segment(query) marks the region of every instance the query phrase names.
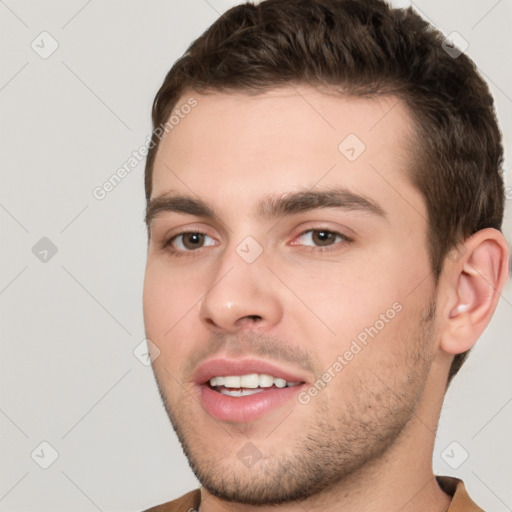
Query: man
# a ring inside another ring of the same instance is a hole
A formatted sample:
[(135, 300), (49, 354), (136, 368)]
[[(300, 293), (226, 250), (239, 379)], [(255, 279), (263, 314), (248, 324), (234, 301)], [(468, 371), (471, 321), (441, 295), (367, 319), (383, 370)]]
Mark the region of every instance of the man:
[(156, 379), (165, 408), (201, 487), (178, 500), (150, 509), (156, 511), (369, 511), (428, 512), (482, 510), (471, 501), (461, 481), (432, 475), (432, 454), (436, 429), (446, 388), (492, 317), (507, 275), (508, 247), (500, 231), (503, 213), (502, 148), (491, 96), (469, 58), (445, 51), (442, 37), (411, 10), (392, 9), (380, 0), (265, 0), (258, 5), (242, 4), (226, 12), (193, 44), (167, 75), (153, 105), (154, 132), (146, 169), (147, 220), (149, 243), (144, 292), (144, 314)]

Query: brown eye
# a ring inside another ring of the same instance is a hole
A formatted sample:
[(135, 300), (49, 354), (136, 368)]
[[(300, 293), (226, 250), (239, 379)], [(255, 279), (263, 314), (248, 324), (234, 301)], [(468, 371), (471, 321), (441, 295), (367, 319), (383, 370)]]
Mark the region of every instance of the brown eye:
[(315, 245), (320, 246), (328, 246), (333, 244), (336, 240), (337, 234), (329, 231), (319, 230), (313, 230), (312, 233), (312, 240)]
[(176, 255), (181, 254), (191, 253), (204, 247), (213, 246), (217, 245), (215, 239), (201, 232), (184, 232), (173, 237), (163, 245)]
[(300, 234), (292, 244), (293, 245), (299, 245), (308, 246), (314, 248), (328, 248), (337, 246), (340, 242), (347, 243), (351, 242), (350, 238), (338, 232), (324, 229), (310, 229)]
[(186, 233), (180, 236), (182, 237), (182, 243), (185, 248), (189, 250), (193, 250), (202, 247), (204, 244), (205, 235), (202, 233)]

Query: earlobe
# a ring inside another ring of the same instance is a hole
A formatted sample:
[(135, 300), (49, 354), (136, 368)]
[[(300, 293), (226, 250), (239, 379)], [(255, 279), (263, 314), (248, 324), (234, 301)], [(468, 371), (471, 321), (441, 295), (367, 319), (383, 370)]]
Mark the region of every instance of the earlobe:
[(497, 230), (489, 228), (479, 231), (465, 241), (465, 251), (458, 261), (447, 264), (447, 281), (451, 289), (449, 294), (450, 298), (446, 305), (444, 326), (441, 338), (440, 348), (450, 354), (458, 354), (469, 350), (475, 343), (489, 323), (496, 308), (502, 290), (507, 278), (509, 250), (503, 235)]

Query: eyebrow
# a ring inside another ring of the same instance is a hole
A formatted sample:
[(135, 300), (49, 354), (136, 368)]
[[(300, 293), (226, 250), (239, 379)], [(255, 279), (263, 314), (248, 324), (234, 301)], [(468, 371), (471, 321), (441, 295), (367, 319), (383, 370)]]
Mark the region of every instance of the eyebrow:
[(200, 217), (213, 218), (217, 217), (211, 208), (204, 202), (202, 200), (187, 196), (181, 195), (166, 195), (168, 194), (151, 199), (146, 209), (145, 220), (147, 226), (149, 226), (154, 219), (161, 214), (167, 212), (173, 212), (192, 215)]
[[(371, 214), (386, 219), (387, 215), (383, 208), (373, 200), (344, 188), (325, 190), (312, 190), (290, 193), (283, 196), (272, 196), (265, 198), (258, 204), (257, 211), (260, 216), (270, 219), (324, 208), (338, 208), (350, 211), (359, 211)], [(146, 209), (145, 222), (148, 227), (155, 218), (165, 212), (172, 212), (219, 220), (213, 209), (204, 201), (190, 196), (182, 195), (165, 194), (151, 199)]]
[(283, 196), (266, 198), (258, 205), (258, 213), (262, 216), (268, 218), (273, 218), (324, 208), (339, 208), (349, 211), (354, 210), (369, 213), (386, 219), (386, 214), (383, 208), (377, 203), (371, 199), (362, 195), (357, 194), (345, 188), (337, 188), (326, 190), (311, 190), (287, 194)]

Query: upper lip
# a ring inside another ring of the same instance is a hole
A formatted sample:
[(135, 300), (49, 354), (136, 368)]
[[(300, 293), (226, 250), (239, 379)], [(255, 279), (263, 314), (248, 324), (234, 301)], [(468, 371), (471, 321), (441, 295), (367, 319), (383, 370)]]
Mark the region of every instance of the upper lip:
[(289, 382), (305, 382), (306, 380), (303, 375), (287, 370), (267, 361), (247, 358), (243, 359), (213, 358), (202, 363), (198, 368), (194, 374), (193, 380), (198, 384), (205, 384), (212, 378), (218, 376), (239, 376), (256, 373), (261, 374), (269, 374), (276, 378), (281, 378)]

